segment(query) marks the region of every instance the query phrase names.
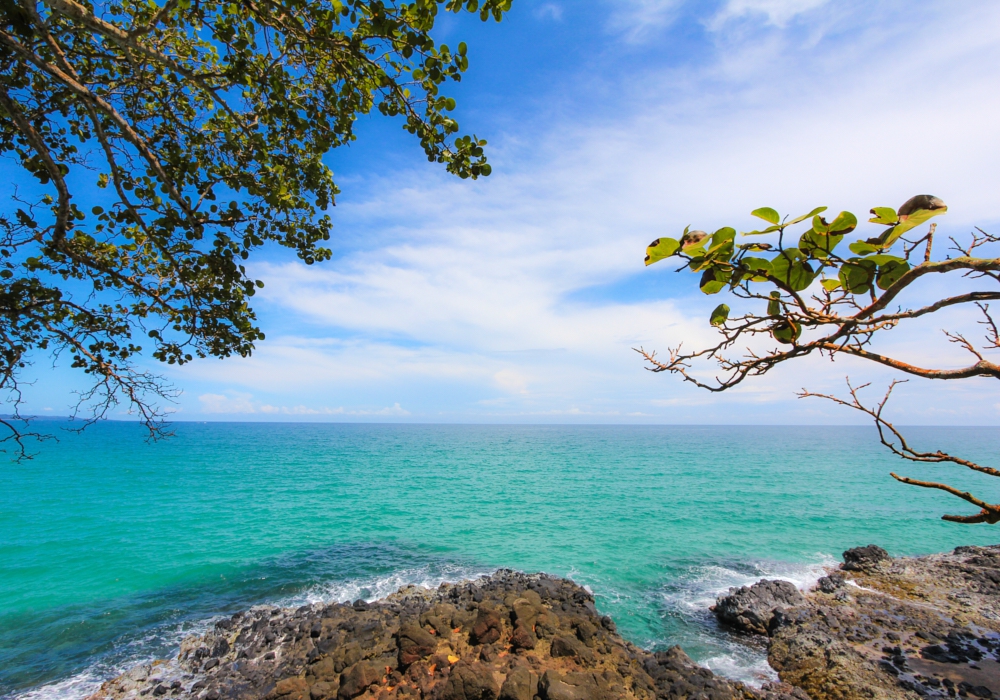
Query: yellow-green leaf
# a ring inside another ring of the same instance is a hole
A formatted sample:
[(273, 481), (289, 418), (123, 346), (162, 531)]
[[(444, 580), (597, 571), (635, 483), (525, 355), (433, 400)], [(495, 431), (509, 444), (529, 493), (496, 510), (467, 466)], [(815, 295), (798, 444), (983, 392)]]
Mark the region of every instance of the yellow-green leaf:
[(679, 241), (671, 238), (658, 238), (651, 243), (646, 249), (645, 264), (647, 266), (665, 258), (674, 255), (680, 247)]
[(764, 220), (771, 224), (778, 224), (780, 220), (780, 216), (778, 212), (772, 208), (768, 207), (762, 207), (752, 211), (751, 215)]

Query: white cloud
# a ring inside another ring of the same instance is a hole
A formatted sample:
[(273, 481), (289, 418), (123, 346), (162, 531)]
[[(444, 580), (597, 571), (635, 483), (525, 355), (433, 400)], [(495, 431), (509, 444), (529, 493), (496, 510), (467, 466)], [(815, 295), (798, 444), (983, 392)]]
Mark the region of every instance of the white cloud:
[(663, 29), (673, 23), (678, 9), (683, 4), (683, 0), (612, 0), (611, 5), (612, 9), (610, 23), (612, 29), (624, 35), (627, 40), (634, 42), (642, 41), (650, 37), (654, 31)]
[(747, 17), (762, 17), (767, 23), (783, 28), (792, 18), (820, 7), (827, 4), (831, 0), (728, 0), (713, 20), (713, 26), (718, 27), (732, 19)]
[[(276, 316), (301, 320), (302, 331), (270, 336), (252, 358), (186, 367), (184, 377), (253, 393), (203, 393), (203, 412), (308, 415), (324, 402), (397, 407), (397, 396), (417, 415), (467, 418), (476, 415), (609, 417), (648, 412), (661, 421), (770, 422), (813, 416), (819, 421), (855, 420), (830, 406), (808, 406), (791, 398), (800, 387), (839, 391), (845, 373), (887, 381), (889, 374), (857, 362), (805, 361), (743, 385), (722, 397), (708, 396), (672, 378), (646, 373), (631, 347), (700, 346), (714, 337), (705, 319), (717, 300), (698, 295), (690, 275), (641, 266), (643, 248), (652, 238), (693, 226), (749, 225), (748, 211), (765, 204), (796, 215), (820, 204), (861, 213), (874, 205), (897, 205), (916, 192), (932, 192), (948, 200), (951, 212), (939, 223), (941, 233), (962, 234), (970, 224), (997, 221), (1000, 80), (992, 67), (1000, 61), (1000, 8), (984, 5), (900, 13), (893, 22), (868, 22), (865, 12), (854, 15), (851, 33), (804, 44), (781, 25), (811, 22), (817, 2), (732, 1), (722, 10), (737, 18), (755, 13), (775, 26), (766, 40), (737, 36), (701, 67), (645, 72), (621, 83), (617, 117), (515, 133), (493, 153), (494, 174), (487, 182), (457, 182), (427, 171), (360, 182), (337, 209), (338, 227), (370, 235), (369, 242), (329, 264), (308, 267), (292, 263), (259, 265), (253, 273), (268, 282), (258, 299)], [(946, 341), (921, 339), (928, 328), (915, 323), (916, 331), (895, 330), (887, 344), (921, 361), (962, 362)], [(634, 18), (633, 29), (666, 22), (674, 3), (649, 1), (624, 4), (619, 16)], [(993, 405), (951, 389), (938, 395), (970, 400), (957, 421)], [(615, 285), (643, 285), (648, 278), (662, 287), (642, 300)], [(910, 400), (897, 403), (903, 415), (920, 416), (928, 401)], [(900, 392), (911, 397), (944, 391), (916, 381)], [(953, 315), (958, 325), (975, 321)]]
[(377, 416), (409, 416), (410, 412), (402, 408), (398, 402), (391, 406), (373, 410), (369, 409), (346, 410), (342, 407), (332, 408), (324, 406), (317, 408), (302, 405), (290, 406), (278, 406), (255, 401), (252, 394), (242, 392), (230, 391), (225, 394), (203, 394), (198, 397), (201, 407), (201, 412), (205, 414), (219, 414), (238, 415), (259, 414), (267, 416), (352, 416), (356, 417)]
[(563, 9), (561, 5), (550, 2), (542, 4), (534, 10), (535, 16), (541, 19), (550, 19), (556, 21), (562, 20), (563, 14)]

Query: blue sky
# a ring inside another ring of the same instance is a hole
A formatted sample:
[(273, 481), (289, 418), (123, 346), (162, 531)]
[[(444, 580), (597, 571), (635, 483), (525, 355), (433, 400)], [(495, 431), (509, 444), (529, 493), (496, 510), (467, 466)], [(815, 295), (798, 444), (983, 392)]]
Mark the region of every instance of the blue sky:
[[(182, 368), (157, 368), (180, 389), (176, 419), (461, 422), (836, 423), (859, 421), (849, 411), (793, 397), (798, 388), (839, 391), (845, 376), (883, 386), (893, 375), (855, 362), (812, 359), (782, 368), (724, 395), (708, 395), (667, 376), (648, 373), (631, 347), (696, 346), (714, 338), (706, 317), (719, 298), (700, 295), (690, 275), (676, 275), (664, 263), (645, 270), (642, 261), (647, 242), (684, 228), (751, 227), (749, 210), (764, 205), (795, 215), (820, 205), (862, 213), (876, 205), (897, 206), (914, 193), (942, 196), (951, 208), (938, 230), (959, 237), (975, 226), (1000, 228), (1000, 4), (980, 2), (868, 2), (809, 0), (591, 0), (519, 1), (501, 25), (447, 17), (437, 37), (446, 43), (469, 42), (471, 68), (455, 90), (461, 127), (489, 140), (493, 176), (476, 182), (456, 180), (425, 160), (416, 142), (391, 119), (363, 118), (357, 144), (328, 156), (343, 191), (335, 211), (334, 261), (309, 268), (277, 253), (264, 253), (252, 271), (267, 283), (256, 304), (267, 337), (250, 359), (201, 360)], [(1000, 415), (997, 393), (988, 379), (952, 385), (913, 380), (901, 389), (893, 417), (904, 423), (996, 424)], [(959, 314), (895, 330), (882, 348), (952, 366), (965, 361), (939, 332), (941, 326), (973, 332), (974, 318)], [(78, 380), (67, 368), (37, 364), (37, 383), (27, 397), (31, 412), (63, 414)]]

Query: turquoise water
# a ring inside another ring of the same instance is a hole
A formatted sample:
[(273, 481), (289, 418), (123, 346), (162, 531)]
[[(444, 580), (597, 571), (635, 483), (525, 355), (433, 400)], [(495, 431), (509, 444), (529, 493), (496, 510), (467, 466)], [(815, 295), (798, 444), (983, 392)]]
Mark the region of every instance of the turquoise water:
[[(876, 444), (872, 429), (841, 427), (455, 426), (288, 424), (177, 424), (175, 438), (149, 446), (137, 425), (104, 423), (39, 446), (36, 459), (0, 466), (0, 696), (81, 698), (102, 679), (139, 660), (170, 654), (185, 634), (203, 629), (212, 618), (256, 604), (379, 597), (408, 582), (433, 585), (506, 567), (570, 576), (595, 591), (599, 608), (614, 617), (625, 636), (646, 647), (683, 644), (695, 658), (725, 674), (750, 679), (768, 674), (761, 651), (746, 648), (715, 627), (706, 609), (717, 592), (767, 576), (782, 576), (805, 585), (846, 548), (876, 542), (895, 554), (916, 554), (1000, 540), (995, 527), (954, 525), (937, 519), (942, 512), (970, 512), (955, 498), (897, 484), (887, 474), (892, 469), (919, 477), (940, 476), (1000, 501), (1000, 484), (950, 468), (902, 465)], [(1000, 428), (913, 428), (918, 446), (953, 449), (988, 463), (1000, 446)]]

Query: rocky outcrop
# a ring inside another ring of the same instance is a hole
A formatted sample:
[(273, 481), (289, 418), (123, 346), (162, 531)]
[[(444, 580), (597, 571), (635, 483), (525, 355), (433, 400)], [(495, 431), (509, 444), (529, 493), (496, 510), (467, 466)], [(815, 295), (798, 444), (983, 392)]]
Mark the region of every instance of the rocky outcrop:
[[(915, 558), (892, 559), (880, 547), (870, 546), (846, 551), (844, 566), (820, 579), (817, 586), (795, 605), (776, 605), (770, 609), (768, 660), (783, 682), (806, 692), (812, 700), (849, 700), (862, 697), (876, 700), (959, 697), (1000, 699), (1000, 547), (960, 547), (951, 553)], [(751, 612), (742, 612), (742, 618), (756, 621), (742, 627), (758, 633), (771, 603), (766, 595), (752, 596), (743, 588), (722, 607), (739, 609), (741, 601)]]
[(591, 594), (572, 582), (545, 576), (502, 571), (484, 579), (430, 590), (411, 586), (377, 603), (314, 605), (293, 610), (261, 606), (218, 622), (207, 635), (186, 639), (176, 660), (143, 665), (105, 684), (90, 700), (138, 700), (145, 697), (252, 700), (782, 700), (803, 697), (780, 685), (758, 690), (719, 677), (693, 663), (678, 647), (652, 655), (622, 640), (612, 621), (597, 614)]
[(804, 604), (806, 600), (794, 584), (783, 580), (762, 580), (748, 587), (731, 588), (728, 594), (718, 599), (712, 610), (721, 623), (737, 630), (754, 634), (766, 635), (777, 611)]
[(844, 563), (842, 567), (845, 571), (871, 572), (877, 571), (883, 562), (891, 562), (891, 558), (885, 550), (875, 545), (868, 545), (868, 546), (849, 549), (843, 553)]

